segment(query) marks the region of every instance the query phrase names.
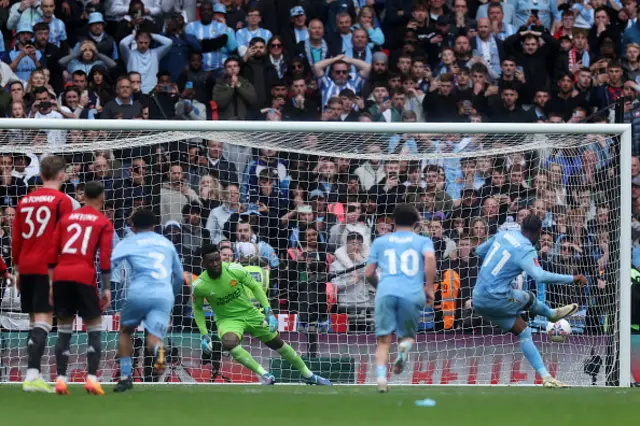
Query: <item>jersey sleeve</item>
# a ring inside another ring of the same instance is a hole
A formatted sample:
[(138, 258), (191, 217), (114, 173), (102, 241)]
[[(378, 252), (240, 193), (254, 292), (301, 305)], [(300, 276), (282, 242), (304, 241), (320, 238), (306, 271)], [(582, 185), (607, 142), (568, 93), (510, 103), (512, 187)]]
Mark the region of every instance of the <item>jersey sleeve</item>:
[(120, 269), (121, 265), (126, 259), (129, 254), (129, 245), (127, 240), (123, 240), (116, 246), (111, 255), (111, 269)]
[(485, 259), (484, 258), (492, 245), (494, 241), (495, 237), (491, 237), (491, 238), (476, 248), (475, 252), (481, 259)]
[(67, 195), (62, 193), (59, 208), (60, 218), (61, 218), (72, 212), (74, 209), (73, 204), (71, 198)]
[(172, 275), (173, 281), (174, 295), (180, 294), (182, 286), (184, 282), (184, 271), (183, 266), (180, 260), (177, 252), (174, 247), (172, 250)]
[(59, 257), (61, 242), (63, 225), (60, 221), (56, 226), (54, 232), (53, 239), (50, 246), (48, 259), (47, 261), (49, 269), (53, 269), (57, 265)]
[(205, 335), (209, 333), (206, 325), (206, 321), (205, 314), (203, 309), (204, 303), (204, 297), (200, 291), (200, 285), (202, 282), (202, 275), (192, 283), (192, 294), (193, 304), (192, 302), (194, 319), (199, 330), (201, 335)]
[(425, 255), (429, 253), (435, 253), (433, 242), (430, 238), (426, 238), (425, 237), (424, 242), (422, 249), (422, 254)]
[(251, 290), (255, 298), (256, 298), (263, 308), (270, 308), (270, 305), (266, 295), (262, 287), (253, 277), (248, 271), (241, 267), (237, 268), (232, 267), (228, 270), (233, 271), (233, 274), (238, 280), (241, 283)]
[(535, 249), (531, 248), (523, 255), (520, 261), (520, 267), (533, 279), (537, 282), (552, 283), (563, 283), (568, 284), (574, 281), (572, 275), (557, 274), (546, 271), (541, 267)]
[(107, 220), (106, 223), (102, 229), (100, 243), (100, 267), (101, 273), (111, 273), (111, 258), (113, 243), (113, 235), (114, 231), (113, 226), (110, 221)]
[(369, 255), (367, 260), (367, 264), (377, 264), (378, 262), (378, 254), (379, 240), (375, 240), (371, 246)]

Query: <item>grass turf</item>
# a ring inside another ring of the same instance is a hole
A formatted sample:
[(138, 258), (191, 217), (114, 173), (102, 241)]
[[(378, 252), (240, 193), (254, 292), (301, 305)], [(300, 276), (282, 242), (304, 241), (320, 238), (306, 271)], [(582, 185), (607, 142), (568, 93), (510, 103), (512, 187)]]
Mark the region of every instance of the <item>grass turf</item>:
[[(80, 386), (73, 386), (69, 397), (44, 394), (24, 394), (16, 385), (0, 385), (0, 424), (15, 426), (37, 426), (42, 425), (79, 426), (162, 425), (175, 426), (240, 424), (270, 426), (307, 426), (446, 425), (483, 426), (561, 424), (585, 426), (596, 425), (636, 425), (640, 416), (640, 389), (623, 389), (579, 388), (564, 390), (551, 390), (539, 388), (492, 387), (391, 387), (389, 394), (377, 394), (374, 387), (338, 386), (327, 388), (304, 386), (279, 386), (266, 388), (257, 386), (195, 386), (181, 385), (135, 386), (133, 390), (123, 394), (114, 394), (110, 386), (104, 387), (108, 394), (104, 397), (88, 396)], [(438, 404), (433, 408), (415, 407), (415, 400), (433, 398)]]

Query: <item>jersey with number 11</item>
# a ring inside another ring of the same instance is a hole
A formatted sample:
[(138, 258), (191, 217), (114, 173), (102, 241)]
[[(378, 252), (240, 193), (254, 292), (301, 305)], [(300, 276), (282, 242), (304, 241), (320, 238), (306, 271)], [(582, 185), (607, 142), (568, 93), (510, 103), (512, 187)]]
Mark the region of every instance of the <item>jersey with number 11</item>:
[(182, 266), (174, 245), (166, 238), (154, 232), (150, 231), (138, 233), (120, 242), (113, 251), (111, 260), (113, 269), (120, 268), (125, 260), (129, 263), (131, 271), (130, 283), (127, 290), (127, 298), (133, 294), (147, 296), (152, 296), (156, 298), (173, 298), (174, 292), (174, 287), (184, 280)]
[(14, 259), (14, 265), (18, 266), (20, 274), (27, 274), (48, 275), (48, 261), (51, 244), (56, 225), (61, 218), (73, 210), (71, 199), (65, 194), (57, 190), (46, 188), (41, 188), (21, 198), (17, 207), (12, 230), (12, 252)]
[(371, 247), (368, 264), (377, 263), (381, 276), (376, 293), (376, 297), (392, 295), (412, 300), (425, 298), (424, 289), (424, 257), (427, 252), (434, 252), (433, 244), (430, 238), (421, 236), (409, 231), (399, 231), (376, 239)]

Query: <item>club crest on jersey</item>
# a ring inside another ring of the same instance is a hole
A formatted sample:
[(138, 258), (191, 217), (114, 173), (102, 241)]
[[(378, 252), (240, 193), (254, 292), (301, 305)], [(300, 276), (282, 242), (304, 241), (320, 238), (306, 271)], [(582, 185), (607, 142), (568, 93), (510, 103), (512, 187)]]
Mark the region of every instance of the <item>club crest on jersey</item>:
[(235, 287), (237, 284), (237, 280), (231, 280), (230, 282), (230, 286), (233, 287)]

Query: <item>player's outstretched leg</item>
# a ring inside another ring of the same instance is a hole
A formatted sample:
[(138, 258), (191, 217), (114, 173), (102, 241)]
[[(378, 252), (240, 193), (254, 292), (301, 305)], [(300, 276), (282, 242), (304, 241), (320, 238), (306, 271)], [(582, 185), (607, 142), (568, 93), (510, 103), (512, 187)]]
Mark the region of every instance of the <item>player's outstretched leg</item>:
[(46, 347), (48, 335), (52, 327), (49, 323), (38, 316), (51, 316), (47, 314), (37, 314), (30, 335), (27, 346), (28, 360), (28, 366), (26, 378), (22, 388), (26, 392), (35, 392), (52, 393), (55, 391), (41, 378), (41, 359), (44, 353)]
[(55, 392), (59, 395), (69, 395), (67, 372), (70, 350), (70, 342), (72, 335), (73, 327), (72, 320), (65, 318), (58, 318), (58, 330), (57, 341), (55, 349), (56, 365), (57, 376), (55, 388)]
[(133, 385), (132, 374), (132, 341), (131, 336), (134, 330), (123, 326), (121, 326), (119, 337), (120, 376), (120, 379), (114, 389), (114, 392), (119, 393), (132, 389)]
[(567, 317), (574, 315), (578, 311), (579, 307), (578, 304), (573, 303), (556, 309), (552, 309), (542, 301), (538, 300), (535, 296), (531, 295), (533, 301), (529, 310), (536, 315), (540, 315), (545, 317), (551, 321), (555, 322)]
[(543, 386), (546, 388), (567, 388), (569, 386), (557, 380), (551, 376), (545, 367), (541, 356), (532, 340), (531, 334), (531, 330), (522, 318), (517, 317), (514, 325), (512, 331), (518, 338), (522, 352), (527, 360), (543, 380)]
[(165, 349), (163, 341), (159, 338), (151, 334), (147, 334), (147, 347), (149, 352), (153, 353), (153, 365), (154, 373), (159, 376), (163, 374), (166, 367)]
[(88, 373), (85, 385), (85, 391), (95, 395), (104, 395), (104, 392), (97, 378), (97, 372), (99, 368), (101, 353), (101, 343), (102, 321), (101, 317), (97, 318), (99, 319), (88, 322), (87, 327), (88, 338), (87, 357), (87, 369)]
[(231, 332), (223, 334), (222, 341), (223, 350), (229, 352), (235, 361), (252, 371), (259, 377), (263, 385), (271, 385), (275, 384), (275, 377), (267, 372), (240, 344), (240, 338), (235, 334)]
[(270, 348), (278, 352), (282, 358), (288, 361), (295, 369), (299, 371), (307, 384), (325, 386), (332, 386), (332, 383), (327, 379), (313, 373), (293, 348), (282, 340), (279, 336), (274, 337), (276, 338), (264, 343)]

